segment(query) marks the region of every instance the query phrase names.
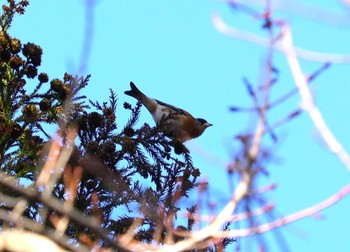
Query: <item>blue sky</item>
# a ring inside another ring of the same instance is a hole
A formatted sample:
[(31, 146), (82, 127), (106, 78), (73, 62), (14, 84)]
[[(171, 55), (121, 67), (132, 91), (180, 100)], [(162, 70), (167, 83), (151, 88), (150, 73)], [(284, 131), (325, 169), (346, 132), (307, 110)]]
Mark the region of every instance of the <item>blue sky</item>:
[[(254, 125), (250, 117), (245, 114), (228, 112), (229, 105), (249, 107), (251, 103), (241, 79), (246, 76), (252, 83), (259, 83), (267, 49), (224, 36), (214, 29), (211, 19), (213, 13), (219, 13), (226, 22), (235, 27), (262, 35), (261, 24), (241, 13), (232, 11), (224, 1), (183, 0), (173, 1), (129, 1), (99, 0), (96, 4), (92, 48), (87, 70), (92, 76), (89, 86), (83, 91), (91, 100), (107, 100), (110, 87), (119, 94), (119, 125), (123, 124), (128, 119), (121, 106), (124, 101), (135, 102), (122, 93), (129, 88), (129, 82), (133, 81), (147, 95), (188, 110), (195, 116), (205, 118), (214, 125), (199, 138), (187, 144), (193, 154), (194, 163), (202, 170), (202, 178), (208, 180), (212, 189), (212, 201), (229, 197), (225, 167), (238, 149), (232, 138), (237, 134), (248, 132)], [(328, 152), (307, 115), (303, 115), (276, 131), (280, 141), (273, 149), (277, 160), (268, 166), (270, 176), (260, 182), (262, 186), (271, 183), (277, 183), (277, 190), (266, 194), (268, 200), (276, 204), (279, 215), (289, 214), (315, 204), (332, 195), (348, 183), (350, 174), (333, 155)], [(42, 71), (48, 73), (51, 78), (63, 76), (64, 72), (77, 72), (84, 38), (85, 8), (82, 0), (47, 0), (43, 1), (32, 1), (25, 15), (16, 18), (12, 28), (12, 34), (26, 42), (38, 43), (44, 50)], [(324, 52), (350, 54), (349, 39), (350, 20), (346, 16), (349, 12), (337, 1), (324, 0), (320, 1), (313, 0), (302, 6), (298, 1), (287, 1), (275, 15), (286, 20), (292, 25), (295, 44), (306, 49)], [(316, 220), (309, 218), (287, 226), (282, 229), (291, 251), (349, 251), (350, 198), (346, 198), (321, 214), (324, 218)], [(310, 85), (316, 102), (330, 127), (346, 149), (350, 149), (349, 125), (350, 121), (349, 98), (349, 65), (333, 65)], [(284, 56), (276, 52), (274, 64), (280, 69), (280, 78), (272, 93), (274, 99), (295, 87)], [(269, 114), (269, 121), (273, 122), (284, 117), (299, 106), (300, 96), (295, 96)], [(305, 74), (312, 73), (320, 64), (301, 61)], [(140, 121), (153, 124), (151, 116), (143, 109)], [(267, 233), (270, 251), (279, 251), (279, 247), (272, 242), (272, 234)], [(245, 239), (239, 239), (242, 248), (246, 248)], [(203, 152), (209, 153), (214, 157), (209, 160)], [(318, 8), (313, 12), (306, 6), (314, 6)], [(302, 11), (314, 18), (308, 19), (305, 14), (299, 15)], [(322, 10), (329, 14), (324, 19)], [(267, 146), (270, 141), (266, 139)]]

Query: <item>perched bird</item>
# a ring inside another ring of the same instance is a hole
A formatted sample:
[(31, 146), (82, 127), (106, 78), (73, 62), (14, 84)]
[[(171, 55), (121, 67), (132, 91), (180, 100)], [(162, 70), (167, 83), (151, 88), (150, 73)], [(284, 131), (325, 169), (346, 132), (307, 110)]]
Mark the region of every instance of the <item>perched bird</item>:
[(184, 110), (149, 97), (144, 94), (137, 88), (133, 82), (130, 82), (131, 90), (124, 92), (125, 94), (135, 98), (139, 101), (148, 109), (157, 125), (166, 135), (183, 143), (184, 142), (200, 136), (207, 128), (213, 125), (202, 118), (195, 118), (188, 112)]

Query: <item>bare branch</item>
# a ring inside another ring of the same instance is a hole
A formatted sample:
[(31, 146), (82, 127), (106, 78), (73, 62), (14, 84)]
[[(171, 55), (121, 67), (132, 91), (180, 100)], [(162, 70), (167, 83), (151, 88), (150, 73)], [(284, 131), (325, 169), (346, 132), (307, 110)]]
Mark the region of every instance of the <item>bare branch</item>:
[(286, 57), (295, 81), (296, 86), (298, 87), (302, 100), (302, 108), (307, 111), (316, 128), (321, 136), (325, 142), (330, 151), (336, 155), (350, 172), (350, 157), (339, 141), (336, 138), (328, 127), (322, 115), (319, 110), (316, 106), (313, 99), (312, 95), (307, 85), (306, 79), (303, 73), (296, 55), (295, 48), (293, 47), (292, 36), (290, 27), (287, 24), (284, 28), (283, 44), (283, 48), (286, 53)]
[(25, 252), (42, 252), (46, 251), (59, 252), (67, 251), (58, 246), (57, 244), (45, 236), (27, 231), (12, 230), (10, 231), (2, 231), (0, 234), (0, 251)]
[[(231, 216), (227, 221), (232, 222), (240, 221), (253, 217), (257, 216), (262, 215), (271, 211), (275, 208), (275, 206), (270, 204), (259, 208), (251, 212), (245, 212), (236, 214)], [(203, 215), (191, 214), (186, 213), (186, 216), (197, 221), (209, 222), (214, 220), (217, 217), (213, 215), (209, 215), (201, 214)]]
[[(268, 39), (257, 35), (253, 33), (245, 32), (229, 26), (221, 19), (220, 15), (216, 13), (212, 15), (212, 20), (215, 27), (218, 31), (230, 37), (247, 41), (248, 42), (262, 46), (267, 47), (271, 46), (271, 41)], [(345, 64), (350, 63), (350, 55), (337, 54), (316, 52), (308, 50), (298, 47), (294, 47), (293, 50), (296, 56), (302, 59), (310, 61), (318, 62), (322, 62), (326, 63), (327, 62), (341, 64)], [(274, 49), (285, 54), (286, 52), (283, 45), (281, 41), (276, 41), (273, 46)]]
[(214, 236), (219, 238), (228, 237), (243, 237), (263, 233), (288, 224), (307, 217), (312, 217), (324, 209), (332, 206), (338, 202), (350, 193), (350, 184), (347, 185), (335, 194), (318, 204), (281, 218), (274, 221), (257, 227), (245, 229), (237, 230), (232, 230), (223, 232), (219, 232)]
[(190, 236), (186, 240), (180, 241), (173, 245), (163, 246), (165, 247), (160, 249), (156, 251), (181, 251), (190, 249), (194, 247), (198, 243), (206, 239), (214, 236), (230, 218), (232, 213), (236, 208), (240, 200), (246, 195), (250, 181), (250, 177), (247, 173), (242, 174), (242, 179), (236, 188), (235, 192), (231, 200), (223, 209), (217, 216), (213, 222), (201, 230), (196, 232), (192, 232)]
[(13, 191), (18, 193), (28, 200), (34, 200), (38, 201), (42, 203), (47, 207), (54, 210), (60, 214), (68, 216), (71, 219), (79, 224), (83, 225), (89, 228), (101, 237), (108, 242), (114, 247), (118, 248), (122, 248), (117, 241), (113, 240), (107, 232), (107, 230), (103, 230), (100, 228), (99, 221), (94, 217), (90, 217), (83, 214), (79, 211), (75, 209), (68, 209), (63, 205), (61, 201), (53, 197), (46, 197), (34, 190), (30, 190), (30, 188), (23, 188), (17, 185), (16, 183), (9, 179), (7, 175), (0, 171), (0, 183)]

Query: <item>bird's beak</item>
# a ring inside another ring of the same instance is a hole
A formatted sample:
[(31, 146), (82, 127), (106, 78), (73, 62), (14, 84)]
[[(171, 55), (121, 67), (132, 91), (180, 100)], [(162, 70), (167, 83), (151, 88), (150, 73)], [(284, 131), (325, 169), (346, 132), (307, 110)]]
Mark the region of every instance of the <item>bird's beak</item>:
[(208, 123), (203, 124), (207, 127), (206, 128), (214, 125), (210, 123)]

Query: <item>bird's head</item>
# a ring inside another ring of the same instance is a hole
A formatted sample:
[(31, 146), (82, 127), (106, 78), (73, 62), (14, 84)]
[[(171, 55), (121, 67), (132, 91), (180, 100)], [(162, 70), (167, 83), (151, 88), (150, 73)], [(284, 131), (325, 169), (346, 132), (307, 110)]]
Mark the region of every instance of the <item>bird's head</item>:
[(213, 124), (209, 123), (204, 119), (200, 118), (196, 118), (196, 125), (201, 128), (203, 129), (203, 131), (207, 128), (211, 126), (213, 126)]
[(178, 131), (177, 133), (178, 135), (176, 136), (177, 140), (183, 143), (184, 142), (200, 136), (205, 130), (207, 128), (211, 126), (212, 126), (212, 124), (201, 118), (196, 118), (193, 125), (193, 121), (188, 125), (186, 125), (183, 129)]

